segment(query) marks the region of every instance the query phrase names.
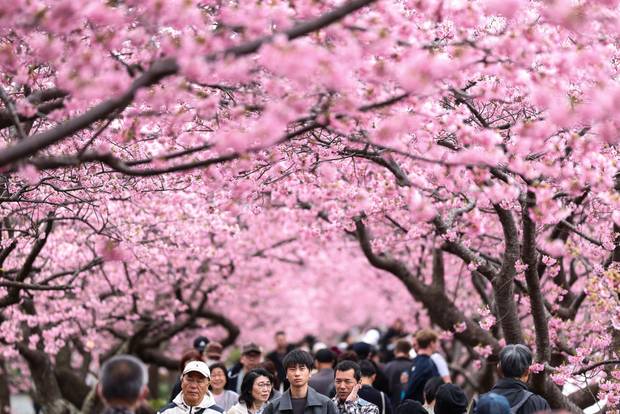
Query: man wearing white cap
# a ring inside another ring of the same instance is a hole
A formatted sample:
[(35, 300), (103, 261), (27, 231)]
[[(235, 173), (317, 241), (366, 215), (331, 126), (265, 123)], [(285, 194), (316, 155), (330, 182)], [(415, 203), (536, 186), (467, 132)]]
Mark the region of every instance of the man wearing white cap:
[(181, 391), (170, 404), (160, 410), (157, 414), (221, 414), (225, 411), (218, 406), (208, 389), (210, 381), (210, 373), (207, 363), (200, 361), (191, 361), (186, 364), (181, 377)]

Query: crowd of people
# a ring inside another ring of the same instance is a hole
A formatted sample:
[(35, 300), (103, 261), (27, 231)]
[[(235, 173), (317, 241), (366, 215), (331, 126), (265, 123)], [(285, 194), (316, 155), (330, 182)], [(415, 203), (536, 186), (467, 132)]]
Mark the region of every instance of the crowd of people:
[[(508, 345), (500, 352), (498, 368), (500, 379), (488, 393), (469, 399), (461, 386), (453, 384), (447, 362), (438, 351), (439, 339), (435, 331), (424, 329), (417, 332), (412, 342), (401, 336), (392, 336), (386, 349), (390, 354), (386, 363), (379, 361), (371, 343), (361, 342), (330, 348), (321, 343), (297, 347), (288, 343), (284, 331), (275, 334), (275, 350), (267, 354), (255, 342), (242, 346), (240, 360), (228, 369), (222, 360), (222, 345), (203, 337), (197, 338), (194, 344), (195, 349), (184, 354), (179, 367), (181, 374), (171, 393), (169, 404), (159, 410), (159, 414), (463, 414), (529, 414), (549, 412), (550, 408), (546, 400), (528, 389), (527, 383), (533, 354), (527, 346), (518, 344)], [(147, 371), (140, 361), (130, 356), (117, 356), (106, 362), (102, 369), (99, 388), (99, 394), (111, 413), (133, 413), (146, 397)]]

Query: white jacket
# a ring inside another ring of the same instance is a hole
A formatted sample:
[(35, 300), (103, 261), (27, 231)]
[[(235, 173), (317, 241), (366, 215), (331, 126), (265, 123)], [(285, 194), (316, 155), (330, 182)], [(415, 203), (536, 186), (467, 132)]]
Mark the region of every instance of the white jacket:
[(224, 410), (216, 404), (214, 399), (210, 392), (206, 393), (202, 401), (196, 406), (190, 407), (184, 402), (181, 391), (170, 404), (162, 408), (158, 412), (158, 414), (223, 414)]

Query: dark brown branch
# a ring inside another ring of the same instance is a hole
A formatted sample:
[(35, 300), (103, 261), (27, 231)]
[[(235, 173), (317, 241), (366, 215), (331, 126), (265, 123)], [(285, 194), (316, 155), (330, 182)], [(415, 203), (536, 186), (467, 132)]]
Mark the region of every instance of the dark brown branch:
[(11, 122), (15, 126), (17, 133), (19, 139), (22, 140), (26, 138), (26, 134), (20, 121), (13, 102), (9, 96), (0, 85), (0, 100), (2, 100), (5, 105), (10, 116)]
[(512, 213), (495, 204), (494, 208), (499, 218), (503, 229), (505, 246), (503, 259), (501, 268), (498, 274), (492, 281), (498, 314), (497, 315), (507, 342), (508, 344), (519, 343), (524, 343), (524, 340), (519, 318), (517, 307), (514, 298), (514, 286), (513, 281), (516, 274), (516, 270), (515, 265), (520, 256), (518, 234), (517, 227)]
[(424, 284), (409, 271), (405, 264), (384, 253), (380, 254), (373, 252), (369, 235), (363, 221), (363, 217), (355, 217), (354, 221), (356, 229), (355, 233), (365, 256), (374, 267), (387, 271), (399, 279), (405, 286), (412, 297), (424, 305), (432, 321), (443, 329), (453, 331), (455, 325), (464, 322), (466, 326), (465, 332), (455, 332), (455, 337), (464, 343), (472, 347), (482, 344), (489, 345), (496, 354), (500, 349), (498, 341), (488, 332), (484, 330), (476, 323), (459, 310), (451, 299), (446, 296), (445, 291), (437, 289), (433, 286), (428, 286)]
[[(525, 274), (536, 336), (536, 360), (541, 363), (546, 363), (550, 361), (551, 353), (548, 324), (544, 299), (541, 291), (539, 275), (537, 270), (538, 256), (538, 252), (536, 246), (536, 227), (535, 222), (531, 219), (529, 210), (536, 206), (536, 196), (533, 191), (529, 190), (521, 196), (522, 222), (523, 227), (522, 246), (522, 261), (527, 267)], [(540, 392), (544, 390), (550, 391), (547, 384), (548, 378), (544, 371), (533, 376), (534, 387)]]
[(444, 266), (443, 253), (441, 249), (435, 248), (433, 251), (433, 259), (432, 276), (432, 280), (433, 288), (441, 291), (445, 291), (445, 271)]
[[(264, 150), (266, 147), (255, 147), (249, 149), (242, 153), (236, 152), (203, 160), (199, 160), (186, 163), (158, 168), (140, 169), (135, 169), (130, 167), (131, 161), (126, 161), (109, 154), (86, 153), (81, 157), (54, 157), (30, 160), (30, 163), (34, 165), (41, 170), (45, 170), (76, 166), (86, 163), (93, 162), (100, 162), (111, 168), (113, 171), (130, 176), (147, 176), (162, 175), (176, 172), (187, 171), (234, 160), (245, 154), (258, 152)], [(311, 123), (309, 125), (287, 134), (277, 142), (282, 143), (323, 126), (317, 123)], [(178, 156), (171, 154), (170, 158)], [(147, 162), (141, 160), (142, 164)], [(155, 160), (154, 157), (151, 162)]]
[[(332, 24), (352, 13), (376, 1), (377, 0), (353, 0), (336, 9), (323, 15), (316, 19), (301, 23), (294, 27), (281, 33), (287, 36), (288, 40), (292, 40), (306, 35), (319, 30)], [(263, 44), (271, 42), (275, 35), (268, 36), (230, 48), (219, 54), (215, 54), (206, 58), (209, 60), (214, 60), (220, 57), (231, 56), (238, 57), (249, 54), (255, 53)]]
[(20, 282), (10, 281), (0, 281), (0, 287), (8, 287), (17, 288), (23, 290), (49, 291), (61, 291), (70, 290), (74, 288), (70, 286), (53, 286), (37, 284), (32, 284)]
[(620, 359), (610, 359), (612, 360), (607, 360), (592, 364), (579, 370), (572, 373), (572, 375), (581, 375), (599, 367), (607, 365), (620, 365)]
[[(460, 258), (467, 264), (473, 263), (477, 265), (477, 271), (490, 281), (493, 281), (496, 275), (496, 269), (488, 261), (477, 255), (469, 248), (458, 242), (446, 240), (442, 246), (443, 250)], [(436, 216), (433, 221), (438, 234), (441, 235), (448, 233), (449, 228), (444, 220), (440, 216)]]

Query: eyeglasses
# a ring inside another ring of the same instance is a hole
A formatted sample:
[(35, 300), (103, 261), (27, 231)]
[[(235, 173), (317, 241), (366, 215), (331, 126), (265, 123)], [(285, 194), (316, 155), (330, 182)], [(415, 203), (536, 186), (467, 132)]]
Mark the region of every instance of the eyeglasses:
[(271, 384), (273, 383), (267, 382), (263, 383), (256, 383), (255, 385), (260, 388), (270, 388), (274, 385)]

